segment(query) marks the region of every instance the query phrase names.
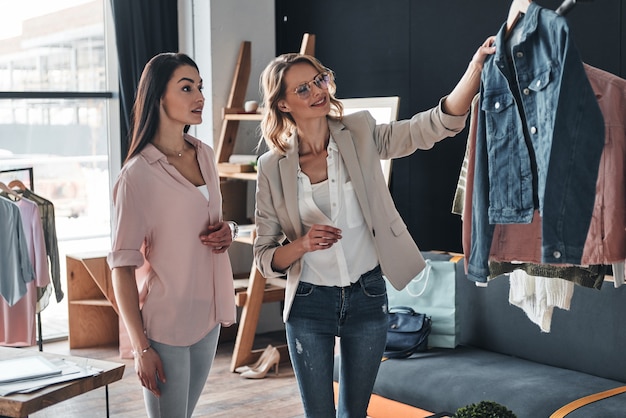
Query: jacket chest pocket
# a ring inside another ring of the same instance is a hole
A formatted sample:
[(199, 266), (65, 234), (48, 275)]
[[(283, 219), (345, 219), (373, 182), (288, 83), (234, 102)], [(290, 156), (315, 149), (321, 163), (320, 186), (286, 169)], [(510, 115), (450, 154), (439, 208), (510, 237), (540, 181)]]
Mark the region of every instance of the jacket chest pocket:
[(542, 132), (547, 132), (553, 125), (555, 111), (555, 107), (557, 103), (558, 92), (555, 91), (556, 83), (554, 83), (552, 69), (546, 68), (535, 76), (529, 83), (527, 87), (522, 89), (522, 95), (531, 97), (534, 104), (534, 109), (531, 107), (534, 113), (528, 114), (527, 117), (528, 122), (539, 127)]
[(486, 130), (489, 138), (497, 140), (503, 140), (509, 137), (514, 129), (514, 121), (513, 117), (515, 108), (513, 96), (508, 92), (497, 91), (493, 92), (486, 91), (483, 95), (481, 108), (485, 115)]

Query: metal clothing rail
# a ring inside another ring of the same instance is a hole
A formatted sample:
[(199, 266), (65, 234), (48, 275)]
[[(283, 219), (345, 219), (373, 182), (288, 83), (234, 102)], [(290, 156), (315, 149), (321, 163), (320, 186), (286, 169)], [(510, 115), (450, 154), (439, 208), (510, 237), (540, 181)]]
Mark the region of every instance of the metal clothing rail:
[(6, 173), (15, 172), (28, 171), (29, 173), (29, 182), (30, 190), (34, 192), (34, 179), (33, 168), (31, 167), (23, 167), (25, 168), (20, 168), (6, 169), (0, 170), (0, 173)]
[[(28, 171), (29, 175), (29, 186), (30, 190), (34, 192), (34, 175), (32, 167), (23, 167), (25, 168), (20, 168), (6, 169), (0, 170), (0, 173), (6, 173), (17, 172)], [(41, 314), (39, 311), (36, 315), (37, 323), (37, 339), (39, 351), (43, 351), (43, 338), (42, 329)]]

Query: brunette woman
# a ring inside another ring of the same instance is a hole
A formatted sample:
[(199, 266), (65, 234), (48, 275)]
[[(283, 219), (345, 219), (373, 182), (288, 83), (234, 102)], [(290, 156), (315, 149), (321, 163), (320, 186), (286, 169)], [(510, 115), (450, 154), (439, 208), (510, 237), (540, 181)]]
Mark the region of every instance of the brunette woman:
[[(232, 242), (231, 227), (222, 220), (222, 202), (213, 149), (186, 133), (190, 125), (201, 124), (204, 99), (198, 66), (186, 55), (178, 53), (162, 53), (152, 58), (145, 67), (140, 80), (133, 111), (130, 151), (114, 187), (115, 227), (112, 250), (108, 256), (115, 295), (122, 319), (128, 331), (135, 359), (135, 369), (143, 388), (148, 417), (190, 417), (206, 382), (216, 350), (221, 325), (228, 326), (235, 321), (233, 278), (227, 251)], [(136, 269), (146, 263), (147, 276), (136, 278)]]

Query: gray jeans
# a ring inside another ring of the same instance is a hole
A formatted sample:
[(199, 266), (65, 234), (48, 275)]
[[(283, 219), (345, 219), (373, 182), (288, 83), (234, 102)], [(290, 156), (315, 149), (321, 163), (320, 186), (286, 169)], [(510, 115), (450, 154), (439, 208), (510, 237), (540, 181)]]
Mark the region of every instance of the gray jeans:
[(187, 418), (191, 417), (205, 384), (215, 356), (220, 330), (220, 324), (213, 329), (202, 340), (190, 346), (173, 346), (160, 343), (150, 340), (151, 346), (160, 355), (167, 381), (163, 383), (158, 380), (158, 385), (162, 395), (158, 399), (154, 394), (145, 388), (143, 388), (144, 399), (147, 413), (149, 418)]

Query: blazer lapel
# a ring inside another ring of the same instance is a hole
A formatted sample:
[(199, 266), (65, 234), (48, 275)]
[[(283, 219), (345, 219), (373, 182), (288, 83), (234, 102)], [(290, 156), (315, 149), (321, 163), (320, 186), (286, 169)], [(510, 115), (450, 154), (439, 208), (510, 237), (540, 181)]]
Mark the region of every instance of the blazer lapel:
[(350, 177), (362, 211), (364, 218), (371, 228), (372, 222), (370, 208), (359, 160), (350, 131), (340, 122), (329, 118), (329, 126), (331, 133), (337, 145)]
[(301, 219), (299, 214), (297, 190), (298, 156), (298, 144), (295, 132), (289, 139), (291, 146), (284, 158), (279, 160), (279, 169), (287, 212), (293, 226), (293, 229), (297, 237), (302, 236), (302, 228)]

